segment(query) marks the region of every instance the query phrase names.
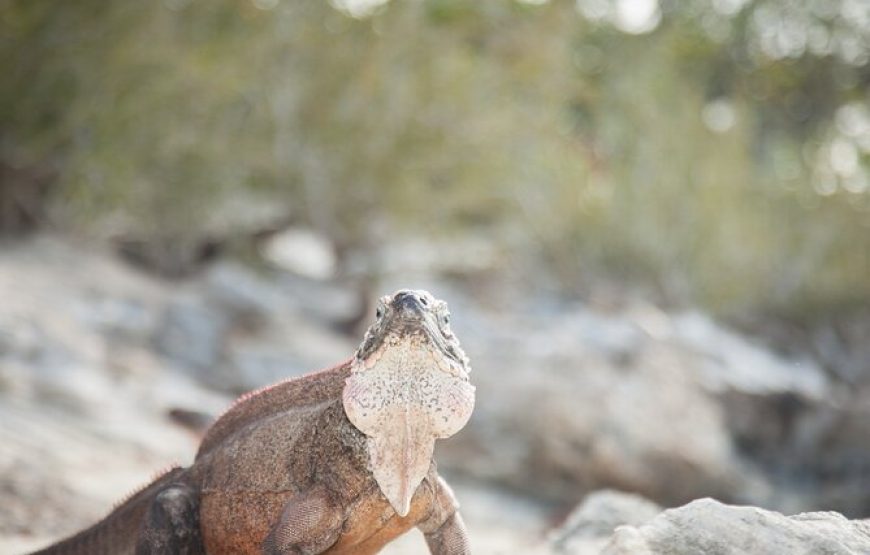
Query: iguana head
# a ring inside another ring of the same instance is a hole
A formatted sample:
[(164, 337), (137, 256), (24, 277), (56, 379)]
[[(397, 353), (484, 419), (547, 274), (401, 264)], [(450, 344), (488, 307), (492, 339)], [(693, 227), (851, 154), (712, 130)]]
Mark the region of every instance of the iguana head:
[(380, 489), (399, 515), (404, 516), (409, 512), (412, 495), (428, 471), (436, 438), (446, 438), (460, 430), (468, 421), (474, 405), (474, 388), (469, 382), (470, 364), (450, 328), (447, 304), (423, 290), (402, 290), (379, 300), (376, 316), (353, 360), (351, 376), (347, 379), (343, 394), (344, 409), (351, 423), (367, 436), (367, 447), (371, 469)]

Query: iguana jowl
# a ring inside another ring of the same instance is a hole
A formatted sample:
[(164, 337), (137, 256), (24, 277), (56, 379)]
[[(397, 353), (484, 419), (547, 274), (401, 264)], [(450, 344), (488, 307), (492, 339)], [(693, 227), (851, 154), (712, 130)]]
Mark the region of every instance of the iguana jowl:
[(204, 554), (369, 554), (377, 552), (387, 543), (416, 525), (422, 530), (432, 555), (465, 554), (469, 552), (466, 532), (451, 490), (437, 474), (431, 458), (435, 439), (448, 437), (464, 427), (474, 407), (474, 387), (468, 382), (469, 362), (450, 329), (447, 305), (424, 291), (402, 290), (380, 299), (375, 320), (354, 357), (337, 367), (277, 384), (241, 397), (206, 433), (192, 466), (169, 471), (114, 510), (102, 522), (38, 553), (47, 554)]

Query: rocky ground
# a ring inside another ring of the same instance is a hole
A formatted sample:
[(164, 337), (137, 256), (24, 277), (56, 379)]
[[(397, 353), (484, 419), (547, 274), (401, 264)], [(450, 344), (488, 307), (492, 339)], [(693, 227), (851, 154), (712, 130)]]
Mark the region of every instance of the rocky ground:
[[(870, 515), (870, 396), (858, 382), (845, 383), (798, 348), (787, 358), (697, 312), (670, 313), (632, 299), (610, 307), (546, 297), (485, 294), (439, 276), (453, 273), (385, 252), (385, 266), (416, 267), (417, 273), (386, 272), (377, 290), (424, 286), (451, 303), (455, 330), (471, 358), (479, 402), (468, 429), (438, 446), (438, 461), (456, 487), (478, 553), (870, 553), (869, 525), (830, 512), (783, 517), (808, 510), (837, 510), (854, 519)], [(103, 248), (45, 237), (0, 248), (0, 505), (0, 553), (24, 552), (92, 522), (161, 467), (192, 459), (198, 438), (187, 423), (198, 414), (217, 415), (238, 392), (337, 362), (354, 351), (359, 331), (348, 333), (361, 302), (355, 291), (328, 279), (222, 261), (183, 281), (162, 281), (125, 266)], [(419, 553), (423, 540), (412, 534), (390, 547), (389, 553)]]

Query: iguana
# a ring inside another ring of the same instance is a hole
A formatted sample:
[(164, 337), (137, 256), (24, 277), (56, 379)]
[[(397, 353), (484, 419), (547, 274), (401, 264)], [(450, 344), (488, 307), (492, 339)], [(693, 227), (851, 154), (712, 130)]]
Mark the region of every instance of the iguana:
[(450, 328), (447, 304), (422, 290), (402, 290), (379, 300), (375, 320), (353, 358), (330, 369), (287, 380), (243, 396), (208, 429), (191, 467), (171, 469), (126, 501), (96, 525), (37, 553), (44, 554), (256, 554), (372, 554), (415, 525), (422, 531), (432, 555), (469, 554), (466, 530), (450, 487), (437, 474), (432, 458), (435, 439), (451, 436), (466, 424), (474, 406), (474, 388), (469, 382), (469, 362)]

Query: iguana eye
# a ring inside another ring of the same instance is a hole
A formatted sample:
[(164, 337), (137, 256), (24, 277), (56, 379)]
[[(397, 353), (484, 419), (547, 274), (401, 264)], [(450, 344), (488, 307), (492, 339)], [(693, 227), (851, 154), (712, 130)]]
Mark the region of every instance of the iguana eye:
[(441, 317), (441, 321), (442, 325), (449, 325), (450, 321), (450, 314), (448, 313), (443, 313)]
[(384, 313), (384, 309), (382, 306), (378, 306), (376, 310), (376, 317), (377, 319), (381, 319), (383, 317)]

